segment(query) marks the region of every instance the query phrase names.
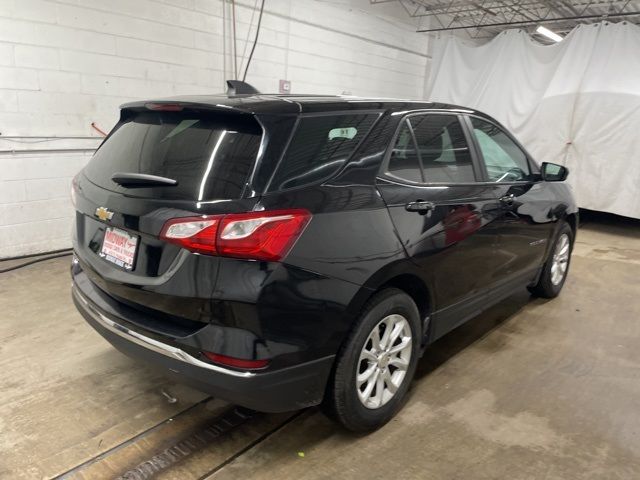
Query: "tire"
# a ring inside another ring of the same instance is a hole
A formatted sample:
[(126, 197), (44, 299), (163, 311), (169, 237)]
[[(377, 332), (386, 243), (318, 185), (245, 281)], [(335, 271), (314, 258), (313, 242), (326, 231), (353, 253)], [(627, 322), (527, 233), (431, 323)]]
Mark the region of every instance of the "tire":
[[(571, 228), (564, 220), (560, 225), (552, 247), (537, 284), (529, 289), (535, 295), (544, 298), (554, 298), (558, 296), (565, 282), (569, 269), (574, 238), (573, 232)], [(558, 275), (561, 269), (561, 276)]]
[[(327, 401), (331, 416), (349, 430), (356, 432), (368, 432), (378, 429), (390, 420), (401, 407), (414, 375), (420, 352), (421, 324), (419, 312), (411, 297), (399, 289), (389, 288), (378, 293), (367, 302), (356, 325), (338, 354), (334, 376), (327, 392)], [(383, 345), (386, 349), (376, 348), (375, 342)], [(399, 334), (395, 341), (391, 341), (391, 335)], [(380, 343), (375, 338), (375, 329), (380, 337)], [(377, 356), (371, 352), (375, 349), (378, 353)], [(359, 374), (361, 383), (356, 383)], [(385, 336), (386, 331), (390, 332), (389, 336)]]

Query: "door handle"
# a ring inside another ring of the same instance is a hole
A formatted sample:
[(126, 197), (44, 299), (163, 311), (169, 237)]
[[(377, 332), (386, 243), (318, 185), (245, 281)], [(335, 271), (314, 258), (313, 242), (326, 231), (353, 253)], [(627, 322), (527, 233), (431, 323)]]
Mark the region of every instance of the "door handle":
[(418, 201), (411, 202), (405, 205), (405, 209), (408, 211), (413, 212), (426, 213), (431, 211), (435, 209), (435, 204), (431, 202), (418, 200)]
[(515, 195), (513, 194), (509, 194), (504, 196), (499, 199), (501, 203), (507, 206), (512, 206), (514, 203), (515, 199)]

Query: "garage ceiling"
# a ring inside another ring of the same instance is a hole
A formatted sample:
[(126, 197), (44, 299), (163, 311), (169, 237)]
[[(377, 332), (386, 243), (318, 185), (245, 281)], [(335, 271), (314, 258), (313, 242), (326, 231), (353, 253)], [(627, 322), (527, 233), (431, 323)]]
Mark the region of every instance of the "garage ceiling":
[[(531, 1), (491, 0), (370, 0), (372, 4), (396, 2), (402, 6), (409, 16), (420, 20), (419, 32), (435, 32), (456, 30), (465, 31), (473, 38), (491, 38), (506, 29), (522, 27), (534, 33), (537, 26), (542, 25), (560, 34), (566, 34), (578, 24), (598, 22), (604, 20), (618, 21), (627, 20), (634, 23), (640, 22), (640, 0), (581, 1), (561, 0)], [(548, 39), (538, 35), (539, 40), (546, 43)]]

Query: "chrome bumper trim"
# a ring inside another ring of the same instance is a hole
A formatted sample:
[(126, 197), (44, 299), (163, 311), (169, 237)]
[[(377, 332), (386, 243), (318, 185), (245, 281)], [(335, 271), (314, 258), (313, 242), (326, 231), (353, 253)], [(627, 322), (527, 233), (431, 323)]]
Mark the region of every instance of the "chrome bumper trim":
[(100, 312), (96, 310), (87, 298), (80, 292), (78, 288), (74, 285), (72, 289), (72, 293), (76, 299), (80, 301), (90, 315), (95, 320), (108, 330), (130, 341), (148, 349), (169, 357), (197, 367), (213, 371), (219, 373), (236, 377), (247, 378), (257, 375), (252, 372), (240, 372), (204, 362), (192, 356), (180, 349), (156, 340), (129, 329), (115, 322)]

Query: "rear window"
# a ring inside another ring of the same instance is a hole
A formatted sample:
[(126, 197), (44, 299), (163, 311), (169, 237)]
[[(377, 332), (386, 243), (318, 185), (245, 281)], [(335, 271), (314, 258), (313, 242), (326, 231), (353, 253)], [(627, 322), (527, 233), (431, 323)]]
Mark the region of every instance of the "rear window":
[(315, 183), (324, 180), (336, 172), (350, 156), (360, 142), (367, 134), (378, 117), (378, 114), (347, 114), (343, 115), (331, 115), (301, 118), (285, 154), (278, 166), (269, 187), (270, 191), (287, 189)]
[[(206, 201), (216, 199), (239, 198), (256, 160), (263, 131), (255, 119), (228, 115), (176, 112), (140, 112), (120, 124), (95, 154), (85, 170), (87, 177), (94, 183), (107, 189), (120, 191), (122, 188), (110, 179), (114, 172), (151, 174), (177, 180), (178, 185), (173, 187), (154, 187), (153, 197)], [(127, 193), (133, 195), (143, 195), (148, 188), (128, 188)]]

